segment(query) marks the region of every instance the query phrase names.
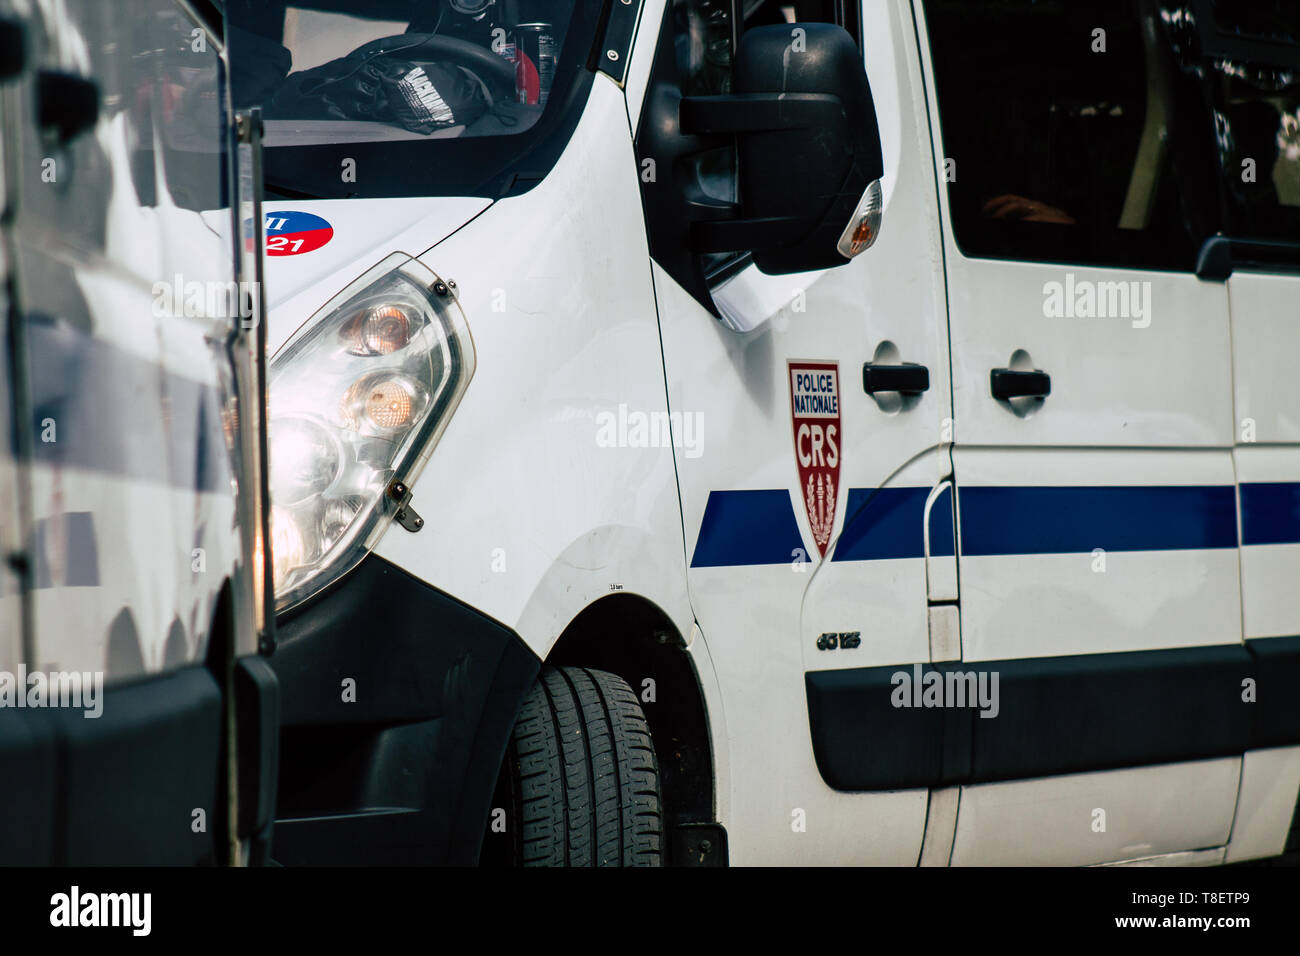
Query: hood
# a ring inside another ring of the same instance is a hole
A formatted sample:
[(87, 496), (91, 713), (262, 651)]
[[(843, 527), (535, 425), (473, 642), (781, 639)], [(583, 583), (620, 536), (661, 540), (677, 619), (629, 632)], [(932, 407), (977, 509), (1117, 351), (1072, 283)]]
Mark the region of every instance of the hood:
[(472, 197), (364, 199), (265, 202), (263, 206), (266, 223), (266, 297), (269, 311), (268, 346), (271, 355), (325, 302), (386, 256), (396, 251), (417, 257), (466, 224), (490, 205), (490, 200)]

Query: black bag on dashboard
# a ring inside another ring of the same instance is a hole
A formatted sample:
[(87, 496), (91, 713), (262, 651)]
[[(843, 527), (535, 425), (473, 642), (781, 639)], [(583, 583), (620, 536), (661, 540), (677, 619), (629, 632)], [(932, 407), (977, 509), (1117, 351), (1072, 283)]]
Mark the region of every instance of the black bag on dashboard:
[(489, 110), (491, 104), (485, 86), (478, 76), (464, 67), (425, 62), (419, 63), (389, 54), (362, 56), (352, 54), (311, 69), (290, 74), (265, 108), (267, 118), (363, 120), (393, 124), (413, 132), (425, 134), (454, 126), (468, 126)]

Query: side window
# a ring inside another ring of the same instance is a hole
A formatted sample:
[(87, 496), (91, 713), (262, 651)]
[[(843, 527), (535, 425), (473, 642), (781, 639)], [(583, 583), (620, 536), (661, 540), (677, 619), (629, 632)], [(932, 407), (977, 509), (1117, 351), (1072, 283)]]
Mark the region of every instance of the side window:
[(1177, 67), (1158, 4), (1144, 0), (1099, 0), (1086, 4), (1055, 0), (924, 0), (944, 150), (940, 172), (947, 188), (955, 241), (966, 256), (1179, 270), (1193, 270), (1200, 241), (1211, 231), (1207, 214), (1199, 207), (1213, 202), (1212, 123), (1204, 96), (1185, 89), (1193, 80)]
[(1198, 0), (1198, 17), (1185, 18), (1177, 35), (1180, 58), (1203, 74), (1213, 106), (1219, 176), (1223, 183), (1223, 231), (1231, 236), (1293, 243), (1300, 240), (1300, 5), (1291, 0), (1272, 0), (1253, 4), (1219, 0)]

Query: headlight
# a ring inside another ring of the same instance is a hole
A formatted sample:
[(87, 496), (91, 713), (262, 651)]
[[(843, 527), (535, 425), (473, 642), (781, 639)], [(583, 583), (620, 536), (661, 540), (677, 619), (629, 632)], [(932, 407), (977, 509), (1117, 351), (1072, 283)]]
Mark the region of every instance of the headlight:
[(396, 253), (360, 278), (332, 300), (288, 342), (272, 360), (269, 379), (269, 455), (272, 508), (272, 551), (277, 609), (281, 611), (309, 597), (355, 566), (374, 544), (396, 508), (387, 491), (395, 480), (410, 486), (464, 392), (474, 368), (474, 350), (463, 315), (445, 283), (418, 261)]

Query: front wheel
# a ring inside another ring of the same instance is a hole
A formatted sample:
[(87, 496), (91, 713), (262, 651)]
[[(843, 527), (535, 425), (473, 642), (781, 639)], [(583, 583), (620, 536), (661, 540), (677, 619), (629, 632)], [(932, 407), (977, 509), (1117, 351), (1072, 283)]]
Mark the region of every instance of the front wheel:
[(506, 804), (507, 837), (513, 864), (529, 866), (660, 866), (663, 859), (663, 822), (657, 763), (651, 735), (635, 694), (624, 680), (610, 673), (583, 667), (544, 667), (522, 706), (507, 750), (499, 793)]

